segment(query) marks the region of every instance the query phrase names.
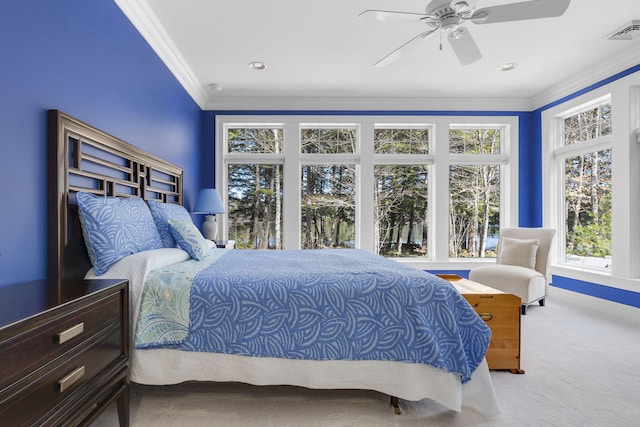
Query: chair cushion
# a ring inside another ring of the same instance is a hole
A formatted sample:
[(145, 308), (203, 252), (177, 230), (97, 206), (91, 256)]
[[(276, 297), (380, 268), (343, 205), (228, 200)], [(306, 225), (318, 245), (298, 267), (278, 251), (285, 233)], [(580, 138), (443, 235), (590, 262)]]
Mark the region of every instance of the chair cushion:
[(518, 266), (506, 265), (489, 265), (478, 267), (470, 271), (468, 279), (517, 296), (521, 298), (523, 304), (528, 304), (546, 296), (547, 292), (546, 280), (544, 276), (535, 270)]
[(500, 242), (500, 247), (496, 264), (517, 266), (534, 269), (536, 264), (536, 254), (538, 247), (538, 239), (530, 239), (524, 240), (505, 237), (501, 237)]

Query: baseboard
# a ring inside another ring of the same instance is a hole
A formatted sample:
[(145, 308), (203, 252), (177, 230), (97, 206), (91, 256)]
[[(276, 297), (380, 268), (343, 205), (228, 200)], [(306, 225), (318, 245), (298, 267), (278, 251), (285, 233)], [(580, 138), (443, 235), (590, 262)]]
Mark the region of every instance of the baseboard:
[(549, 300), (557, 299), (568, 303), (577, 306), (608, 316), (623, 320), (626, 322), (633, 321), (640, 323), (640, 308), (638, 308), (583, 294), (556, 287), (550, 286), (549, 291)]

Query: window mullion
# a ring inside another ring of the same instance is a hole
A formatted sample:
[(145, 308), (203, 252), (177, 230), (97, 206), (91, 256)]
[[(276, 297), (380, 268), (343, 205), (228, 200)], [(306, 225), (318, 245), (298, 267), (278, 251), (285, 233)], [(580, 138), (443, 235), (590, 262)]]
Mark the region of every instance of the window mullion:
[(356, 247), (369, 250), (375, 253), (376, 239), (377, 233), (374, 228), (375, 226), (375, 213), (377, 208), (375, 202), (374, 155), (374, 127), (372, 123), (363, 123), (360, 129), (359, 139), (360, 164), (357, 168), (356, 205)]
[(468, 165), (481, 165), (485, 164), (492, 165), (508, 165), (508, 157), (505, 155), (490, 155), (468, 154), (451, 154), (449, 158), (451, 163), (451, 164)]
[(323, 165), (346, 164), (356, 164), (360, 162), (360, 156), (356, 154), (300, 154), (299, 159), (300, 164), (305, 165)]
[(605, 135), (607, 136), (600, 137), (584, 142), (561, 146), (554, 150), (554, 158), (563, 158), (575, 156), (591, 152), (604, 150), (612, 147), (612, 135)]
[(284, 151), (286, 158), (283, 168), (283, 249), (300, 249), (301, 235), (301, 222), (300, 209), (301, 201), (300, 190), (301, 186), (300, 169), (300, 130), (298, 124), (294, 122), (286, 122), (284, 125)]
[(373, 160), (375, 164), (384, 165), (404, 165), (425, 164), (430, 165), (434, 164), (435, 158), (433, 155), (423, 155), (413, 154), (405, 155), (392, 154), (388, 155), (374, 155)]
[(228, 154), (224, 156), (224, 164), (256, 164), (258, 163), (263, 164), (283, 164), (285, 157), (283, 154)]
[(449, 125), (443, 123), (435, 127), (434, 140), (432, 145), (435, 158), (431, 178), (431, 187), (429, 203), (429, 209), (431, 216), (429, 223), (430, 225), (430, 231), (429, 246), (428, 250), (431, 255), (431, 259), (437, 262), (445, 262), (449, 261), (449, 166), (450, 159), (449, 150)]

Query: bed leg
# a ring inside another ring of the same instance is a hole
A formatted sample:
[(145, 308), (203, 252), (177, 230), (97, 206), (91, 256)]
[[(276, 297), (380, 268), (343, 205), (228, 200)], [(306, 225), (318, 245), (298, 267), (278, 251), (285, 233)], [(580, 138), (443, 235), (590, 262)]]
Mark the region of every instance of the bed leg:
[(397, 415), (401, 415), (402, 414), (402, 410), (399, 404), (399, 400), (398, 398), (394, 396), (390, 396), (390, 407), (391, 405), (394, 409), (394, 413)]

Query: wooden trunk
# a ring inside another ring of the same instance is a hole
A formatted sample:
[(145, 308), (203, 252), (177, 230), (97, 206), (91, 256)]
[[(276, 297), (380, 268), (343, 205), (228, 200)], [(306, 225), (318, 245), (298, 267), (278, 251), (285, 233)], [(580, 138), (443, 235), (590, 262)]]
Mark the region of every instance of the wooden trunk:
[(498, 370), (510, 370), (515, 373), (525, 373), (520, 367), (520, 341), (521, 299), (514, 295), (505, 293), (494, 288), (453, 275), (442, 275), (441, 277), (451, 282), (478, 314), (487, 324), (491, 328), (492, 336), (486, 357), (489, 369)]

